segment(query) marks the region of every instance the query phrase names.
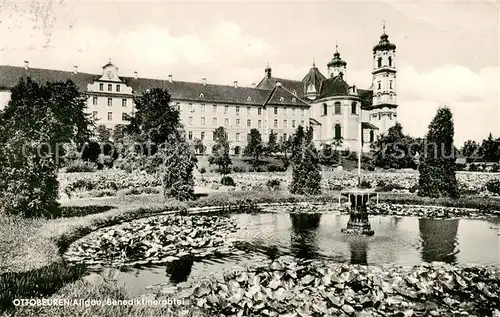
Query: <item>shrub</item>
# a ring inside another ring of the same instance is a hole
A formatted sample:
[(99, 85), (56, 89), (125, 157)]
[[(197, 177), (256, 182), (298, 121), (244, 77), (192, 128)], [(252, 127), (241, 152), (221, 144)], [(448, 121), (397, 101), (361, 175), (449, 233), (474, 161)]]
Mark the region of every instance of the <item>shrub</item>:
[(255, 168), (255, 172), (263, 172), (263, 168), (260, 166), (259, 166)]
[(409, 190), (410, 193), (414, 193), (418, 191), (418, 185), (414, 185), (410, 187)]
[(232, 177), (228, 176), (223, 176), (221, 180), (221, 184), (225, 186), (234, 186), (232, 187), (236, 186), (236, 185)]
[(267, 184), (266, 184), (269, 189), (269, 190), (273, 191), (274, 190), (279, 190), (281, 182), (279, 179), (271, 179), (267, 181)]
[(255, 168), (251, 167), (249, 167), (248, 170), (248, 172), (255, 172)]
[(370, 182), (366, 180), (362, 180), (364, 181), (361, 181), (360, 187), (362, 188), (369, 189), (367, 188), (372, 188), (372, 186)]
[(492, 193), (499, 194), (500, 194), (500, 180), (496, 179), (495, 179), (488, 181), (488, 183), (486, 185), (487, 190)]
[(202, 174), (206, 173), (206, 169), (207, 168), (203, 167), (201, 168), (200, 168), (199, 172)]
[[(16, 134), (10, 138), (0, 150), (0, 209), (9, 214), (17, 214), (27, 217), (35, 217), (42, 216), (49, 217), (58, 216), (60, 212), (57, 204), (58, 192), (57, 166), (53, 158), (35, 154), (37, 150), (43, 149), (42, 143), (37, 141), (32, 141), (20, 134)], [(26, 155), (26, 153), (34, 153), (31, 155)]]
[(493, 164), (491, 168), (491, 172), (495, 172), (495, 173), (499, 171), (499, 165), (497, 164)]
[(237, 173), (240, 172), (245, 172), (247, 171), (245, 167), (241, 166), (234, 166), (233, 168), (233, 172)]
[(469, 170), (470, 171), (477, 171), (478, 169), (477, 165), (473, 163), (471, 165), (470, 163)]
[(179, 140), (177, 143), (163, 149), (158, 153), (163, 159), (163, 165), (161, 168), (161, 175), (164, 194), (165, 198), (175, 198), (182, 201), (191, 200), (194, 196), (194, 185), (193, 172), (196, 162), (196, 158), (189, 144), (184, 140)]
[(284, 166), (275, 164), (271, 164), (267, 166), (268, 172), (285, 172), (286, 170), (286, 168)]
[(66, 167), (65, 171), (66, 173), (87, 172), (95, 172), (97, 169), (97, 164), (96, 164), (92, 162), (80, 160), (76, 160), (72, 162)]

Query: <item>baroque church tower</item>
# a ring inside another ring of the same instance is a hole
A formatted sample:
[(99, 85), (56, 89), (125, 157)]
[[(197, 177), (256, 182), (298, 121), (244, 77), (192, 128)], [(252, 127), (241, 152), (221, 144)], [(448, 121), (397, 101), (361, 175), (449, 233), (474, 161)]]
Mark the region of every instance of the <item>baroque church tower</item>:
[(385, 30), (385, 23), (379, 43), (373, 49), (373, 66), (372, 79), (373, 99), (370, 114), (370, 121), (376, 125), (379, 129), (379, 134), (385, 134), (390, 127), (394, 126), (396, 121), (397, 113), (396, 72), (395, 55), (396, 45), (392, 44), (389, 40)]

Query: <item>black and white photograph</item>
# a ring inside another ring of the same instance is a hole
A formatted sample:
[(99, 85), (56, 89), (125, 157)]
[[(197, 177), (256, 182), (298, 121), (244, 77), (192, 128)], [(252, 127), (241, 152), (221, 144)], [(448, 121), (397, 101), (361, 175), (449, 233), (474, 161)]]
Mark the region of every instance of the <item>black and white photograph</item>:
[(370, 0), (291, 1), (53, 0), (0, 0), (0, 317), (253, 317), (500, 316), (500, 4), (498, 0), (466, 1)]

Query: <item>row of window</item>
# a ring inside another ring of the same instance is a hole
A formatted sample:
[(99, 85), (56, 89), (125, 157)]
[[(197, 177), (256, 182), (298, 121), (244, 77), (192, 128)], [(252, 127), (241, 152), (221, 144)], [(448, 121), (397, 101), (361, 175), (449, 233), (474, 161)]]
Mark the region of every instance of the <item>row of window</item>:
[[(378, 68), (382, 67), (383, 60), (382, 57), (379, 57), (377, 61), (377, 64)], [(391, 56), (388, 57), (388, 66), (391, 67), (392, 67), (392, 63), (393, 61)], [(386, 66), (387, 66), (387, 65), (383, 65)]]
[[(122, 113), (121, 121), (128, 121), (129, 115), (126, 113)], [(113, 112), (107, 112), (107, 119), (108, 121), (112, 121), (113, 119)], [(97, 120), (98, 118), (98, 111), (93, 111), (92, 114), (93, 119)]]
[[(218, 118), (214, 117), (212, 120), (212, 126), (217, 127), (218, 125)], [(235, 123), (236, 127), (238, 127), (242, 124), (240, 119), (236, 119)], [(224, 126), (228, 127), (229, 125), (229, 118), (225, 118), (224, 121)], [(283, 128), (287, 128), (288, 126), (288, 120), (284, 119), (286, 120), (283, 120)], [(189, 125), (193, 125), (193, 117), (190, 116), (188, 119), (188, 123)], [(201, 117), (201, 125), (206, 125), (206, 119), (205, 117)], [(252, 127), (252, 121), (251, 119), (247, 119), (247, 127)], [(279, 123), (278, 119), (274, 119), (274, 127), (279, 127)], [(262, 120), (257, 120), (257, 127), (260, 128), (262, 127)], [(296, 120), (291, 120), (291, 127), (294, 128), (296, 127)], [(305, 122), (304, 120), (301, 120), (301, 125), (304, 126)]]
[[(189, 105), (189, 109), (190, 113), (195, 111), (195, 107), (191, 102)], [(218, 106), (213, 104), (212, 109), (212, 113), (217, 113)], [(279, 107), (274, 107), (273, 112), (277, 116), (279, 112)], [(240, 114), (240, 106), (236, 106), (235, 108), (236, 112), (236, 116)], [(247, 113), (247, 115), (251, 115), (252, 107), (246, 107)], [(229, 106), (225, 105), (227, 106), (224, 106), (224, 114), (227, 114), (229, 111)], [(201, 105), (201, 112), (206, 112), (206, 105), (202, 104)], [(260, 115), (262, 114), (262, 107), (258, 107), (257, 110), (257, 114)], [(305, 108), (300, 108), (300, 112), (301, 116), (304, 116), (305, 112)], [(291, 111), (292, 111), (292, 115), (296, 115), (296, 108), (293, 107)], [(180, 104), (177, 104), (177, 107), (180, 111)], [(287, 111), (287, 108), (284, 108), (285, 115)]]
[[(128, 102), (127, 99), (123, 98), (121, 101), (122, 107), (127, 107)], [(113, 98), (107, 98), (107, 106), (113, 106)], [(98, 105), (98, 97), (93, 96), (93, 105)]]
[[(341, 115), (342, 113), (342, 107), (340, 102), (336, 102), (334, 105), (334, 114), (337, 115)], [(351, 105), (351, 114), (356, 115), (357, 113), (357, 103), (355, 102), (354, 101)], [(326, 103), (324, 103), (323, 106), (323, 115), (328, 115), (328, 107)]]
[[(107, 86), (107, 90), (108, 92), (112, 92), (113, 90), (112, 91), (113, 86), (112, 84), (108, 84)], [(102, 83), (99, 84), (99, 89), (100, 91), (104, 91), (104, 84)], [(116, 92), (120, 92), (121, 88), (121, 85), (117, 84), (116, 85)]]
[[(240, 133), (235, 133), (235, 137), (234, 140), (237, 141), (237, 142), (242, 141), (242, 137), (241, 139), (242, 134)], [(200, 138), (202, 141), (206, 139), (208, 132), (201, 132), (200, 134)], [(194, 137), (193, 131), (189, 131), (188, 134), (188, 139), (193, 141)], [(278, 134), (277, 135), (278, 138), (282, 137), (281, 136), (286, 140), (288, 137), (287, 133), (283, 133), (282, 135)], [(249, 132), (246, 136), (247, 142), (250, 138), (250, 134)], [(215, 141), (215, 134), (212, 133), (212, 140)], [(233, 140), (233, 139), (230, 138), (230, 141)]]

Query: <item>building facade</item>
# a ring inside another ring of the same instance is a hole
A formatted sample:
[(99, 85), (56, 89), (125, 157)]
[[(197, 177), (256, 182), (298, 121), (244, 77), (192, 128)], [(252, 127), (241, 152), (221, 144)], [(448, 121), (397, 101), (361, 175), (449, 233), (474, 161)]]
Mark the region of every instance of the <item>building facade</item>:
[(213, 131), (222, 125), (227, 131), (233, 154), (240, 154), (247, 141), (247, 137), (251, 129), (259, 129), (264, 142), (268, 140), (271, 131), (278, 134), (278, 138), (291, 136), (299, 125), (313, 127), (316, 145), (335, 143), (358, 152), (360, 134), (363, 141), (363, 150), (368, 152), (371, 142), (394, 125), (397, 116), (396, 87), (395, 45), (389, 42), (385, 29), (379, 42), (373, 49), (372, 87), (365, 89), (359, 89), (345, 81), (347, 66), (337, 49), (332, 60), (327, 64), (328, 72), (325, 77), (314, 64), (301, 81), (273, 77), (271, 67), (266, 66), (264, 78), (255, 87), (240, 87), (236, 81), (231, 85), (213, 85), (203, 79), (201, 83), (178, 81), (169, 75), (167, 81), (139, 77), (136, 71), (132, 77), (120, 76), (118, 67), (110, 62), (103, 66), (102, 74), (80, 73), (75, 65), (73, 71), (66, 71), (30, 68), (28, 61), (23, 67), (0, 66), (0, 108), (4, 107), (10, 99), (10, 90), (22, 78), (28, 77), (39, 82), (72, 80), (87, 98), (87, 111), (96, 121), (96, 125), (102, 125), (111, 130), (118, 125), (127, 124), (126, 118), (134, 114), (134, 97), (143, 94), (153, 88), (167, 89), (171, 95), (172, 105), (178, 107), (188, 140), (201, 139), (210, 154), (214, 144)]

